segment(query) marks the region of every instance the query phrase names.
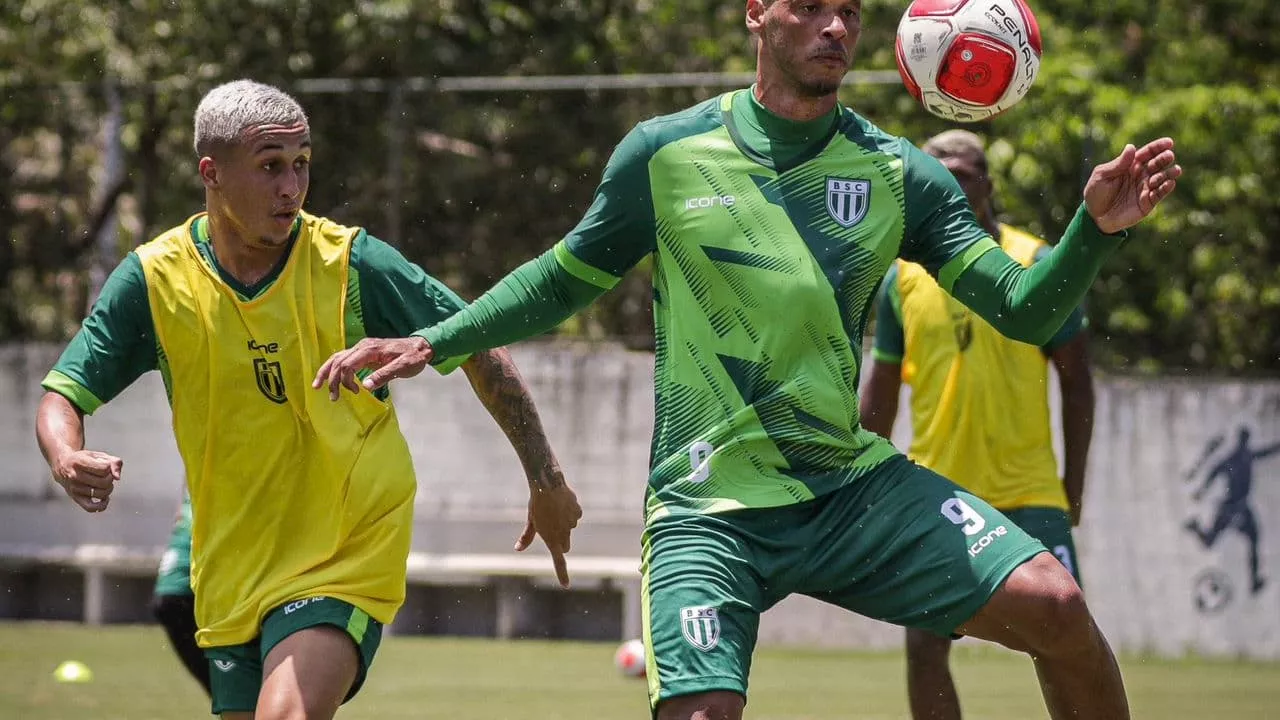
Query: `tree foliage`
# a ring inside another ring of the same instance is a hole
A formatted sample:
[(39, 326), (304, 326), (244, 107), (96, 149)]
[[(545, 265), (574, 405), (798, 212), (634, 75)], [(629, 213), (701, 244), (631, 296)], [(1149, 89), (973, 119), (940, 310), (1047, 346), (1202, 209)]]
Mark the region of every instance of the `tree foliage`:
[[(288, 88), (308, 107), (317, 150), (310, 209), (348, 223), (363, 224), (470, 297), (562, 236), (582, 216), (614, 143), (637, 121), (689, 105), (724, 88), (527, 92), (432, 92), (428, 86), (393, 91), (403, 78), (752, 70), (752, 47), (739, 4), (707, 0), (566, 0), (554, 3), (267, 0), (174, 3), (167, 0), (121, 0), (89, 4), (64, 0), (0, 0), (7, 22), (0, 30), (0, 222), (0, 339), (62, 339), (73, 331), (85, 308), (97, 262), (91, 231), (108, 207), (120, 241), (112, 259), (200, 208), (202, 198), (190, 141), (191, 116), (201, 93), (221, 81), (248, 76)], [(1268, 0), (1063, 0), (1035, 6), (1045, 34), (1045, 61), (1033, 93), (1012, 112), (972, 128), (987, 137), (1001, 210), (1007, 220), (1054, 239), (1071, 219), (1088, 169), (1130, 143), (1172, 135), (1187, 175), (1174, 197), (1113, 257), (1089, 299), (1100, 359), (1118, 370), (1272, 373), (1280, 369), (1280, 325), (1270, 321), (1280, 303), (1276, 240), (1280, 209), (1272, 191), (1280, 179), (1280, 18)], [(841, 99), (886, 129), (920, 142), (947, 125), (921, 111), (898, 84), (847, 86)], [(649, 337), (648, 283), (643, 268), (565, 331), (597, 336)], [(902, 0), (866, 0), (858, 69), (893, 69), (892, 42)], [(118, 88), (123, 110), (124, 185), (113, 187), (102, 166), (113, 87)], [(309, 78), (376, 78), (387, 82), (338, 88), (303, 82)]]

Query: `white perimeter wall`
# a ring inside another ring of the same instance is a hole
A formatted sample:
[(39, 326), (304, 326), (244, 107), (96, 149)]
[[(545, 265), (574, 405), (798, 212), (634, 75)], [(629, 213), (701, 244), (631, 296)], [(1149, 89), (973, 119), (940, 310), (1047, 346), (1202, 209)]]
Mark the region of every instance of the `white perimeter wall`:
[[(1264, 454), (1280, 443), (1280, 382), (1148, 380), (1102, 377), (1097, 381), (1098, 411), (1090, 463), (1085, 517), (1076, 538), (1089, 601), (1114, 646), (1124, 650), (1176, 656), (1191, 651), (1208, 655), (1280, 659), (1280, 453)], [(54, 491), (33, 438), (32, 422), (41, 379), (58, 352), (49, 346), (0, 347), (0, 542), (51, 544), (86, 541), (162, 544), (180, 489), (181, 470), (169, 425), (169, 413), (159, 378), (153, 372), (88, 421), (89, 445), (125, 458), (125, 474), (107, 518), (71, 511), (64, 496)], [(573, 554), (636, 555), (652, 418), (652, 356), (606, 348), (529, 344), (516, 348), (515, 356), (534, 393), (554, 445), (587, 512)], [(429, 373), (395, 388), (401, 420), (413, 450), (420, 484), (416, 547), (438, 551), (499, 551), (510, 546), (523, 518), (526, 490), (512, 451), (459, 372), (444, 379)], [(802, 598), (792, 598), (765, 616), (761, 642), (835, 646), (887, 647), (899, 644), (900, 631)], [(1243, 531), (1250, 513), (1257, 529), (1261, 574), (1269, 582), (1255, 594), (1248, 568), (1249, 539)], [(1251, 473), (1252, 485), (1245, 501), (1223, 505), (1229, 475), (1243, 483)], [(1186, 526), (1210, 529), (1216, 522), (1224, 527), (1208, 548)], [(1197, 502), (1192, 494), (1214, 467), (1222, 470), (1215, 485)], [(902, 448), (909, 438), (905, 403), (893, 439)], [(1239, 430), (1249, 430), (1249, 447), (1239, 447)]]

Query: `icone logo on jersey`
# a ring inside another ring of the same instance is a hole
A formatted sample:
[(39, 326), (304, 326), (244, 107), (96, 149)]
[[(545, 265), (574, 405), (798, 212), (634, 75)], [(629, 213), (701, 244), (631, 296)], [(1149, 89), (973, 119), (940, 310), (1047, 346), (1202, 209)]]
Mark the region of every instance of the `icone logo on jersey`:
[(1006, 526), (1000, 525), (983, 536), (970, 546), (968, 553), (970, 557), (975, 557), (998, 538), (1007, 535), (1008, 531)]
[(685, 200), (685, 210), (705, 209), (719, 206), (728, 207), (734, 206), (736, 202), (735, 196), (729, 195), (718, 195), (712, 196), (693, 198), (689, 198)]
[(317, 597), (290, 602), (283, 607), (284, 614), (288, 615), (297, 610), (311, 603), (325, 599), (321, 597)]

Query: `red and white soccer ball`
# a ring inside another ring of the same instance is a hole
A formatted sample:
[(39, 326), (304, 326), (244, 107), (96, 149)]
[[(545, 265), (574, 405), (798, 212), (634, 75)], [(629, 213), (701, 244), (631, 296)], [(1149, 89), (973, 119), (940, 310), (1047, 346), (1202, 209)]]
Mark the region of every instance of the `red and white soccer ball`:
[(1008, 110), (1025, 96), (1038, 74), (1042, 49), (1040, 31), (1036, 18), (1024, 0), (914, 0), (903, 15), (897, 30), (896, 53), (899, 72), (908, 90), (932, 114), (956, 122), (976, 122)]
[(642, 641), (638, 639), (632, 639), (621, 644), (615, 652), (614, 661), (616, 668), (624, 675), (637, 678), (644, 678), (646, 673), (645, 647)]

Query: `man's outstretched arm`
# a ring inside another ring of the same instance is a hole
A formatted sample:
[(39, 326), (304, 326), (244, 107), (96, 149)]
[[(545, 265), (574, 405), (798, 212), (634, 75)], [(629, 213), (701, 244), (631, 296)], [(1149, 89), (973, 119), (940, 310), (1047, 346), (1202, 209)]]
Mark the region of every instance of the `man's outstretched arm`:
[(1039, 346), (1046, 345), (1083, 299), (1107, 257), (1125, 240), (1122, 232), (1148, 216), (1174, 189), (1182, 171), (1176, 162), (1172, 139), (1162, 138), (1139, 148), (1130, 145), (1114, 160), (1095, 167), (1084, 191), (1084, 202), (1061, 240), (1048, 257), (1026, 269), (988, 241), (976, 244), (940, 269), (939, 279), (944, 288), (1008, 337)]
[[(502, 347), (552, 329), (616, 285), (628, 270), (656, 249), (656, 230), (649, 176), (649, 161), (655, 152), (643, 125), (637, 127), (620, 143), (609, 162), (590, 209), (576, 227), (554, 247), (515, 270), (465, 309), (437, 325), (419, 329), (411, 337), (360, 341), (354, 348), (334, 354), (318, 371), (313, 387), (326, 387), (335, 401), (342, 387), (355, 391), (380, 387), (392, 379), (415, 376), (434, 358), (459, 357), (483, 350)], [(361, 383), (356, 382), (356, 374), (369, 367), (375, 370)]]
[(564, 556), (570, 549), (570, 535), (582, 514), (576, 495), (566, 482), (560, 467), (547, 439), (533, 400), (508, 351), (497, 349), (474, 354), (462, 367), (477, 396), (510, 441), (524, 469), (530, 489), (529, 515), (527, 524), (514, 549), (521, 552), (531, 545), (535, 535), (540, 535), (552, 555), (558, 580), (562, 587), (569, 587), (569, 577)]

